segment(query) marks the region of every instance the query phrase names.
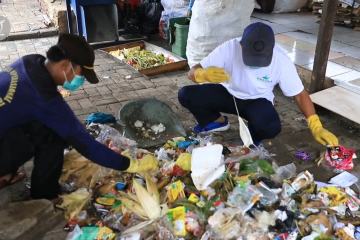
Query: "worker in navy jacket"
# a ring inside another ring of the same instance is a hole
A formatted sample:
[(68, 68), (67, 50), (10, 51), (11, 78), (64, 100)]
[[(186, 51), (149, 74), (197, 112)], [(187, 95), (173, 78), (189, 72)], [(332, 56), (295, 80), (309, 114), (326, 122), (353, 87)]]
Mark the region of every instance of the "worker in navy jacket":
[(64, 154), (64, 149), (69, 146), (74, 147), (80, 154), (99, 165), (117, 170), (131, 172), (139, 172), (157, 169), (157, 159), (149, 154), (140, 160), (133, 159), (129, 156), (120, 155), (94, 139), (86, 130), (76, 117), (57, 89), (58, 85), (70, 91), (75, 91), (86, 81), (94, 84), (99, 82), (93, 66), (95, 59), (94, 51), (84, 38), (73, 34), (61, 34), (58, 43), (50, 48), (45, 57), (37, 54), (24, 56), (5, 68), (0, 73), (0, 189), (12, 184), (22, 178), (24, 173), (17, 170), (25, 163), (34, 157), (34, 168), (32, 173), (30, 197), (34, 199), (56, 199), (60, 193), (59, 179), (62, 171)]

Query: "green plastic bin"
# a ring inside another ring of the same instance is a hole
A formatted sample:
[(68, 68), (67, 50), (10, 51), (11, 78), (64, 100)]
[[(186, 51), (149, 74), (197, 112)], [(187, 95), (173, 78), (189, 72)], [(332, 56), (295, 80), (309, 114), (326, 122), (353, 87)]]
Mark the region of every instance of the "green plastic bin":
[(186, 49), (188, 36), (189, 28), (189, 19), (191, 19), (187, 17), (184, 17), (180, 18), (173, 18), (169, 20), (170, 30), (170, 43), (172, 46), (172, 52), (177, 55), (181, 57), (186, 58)]

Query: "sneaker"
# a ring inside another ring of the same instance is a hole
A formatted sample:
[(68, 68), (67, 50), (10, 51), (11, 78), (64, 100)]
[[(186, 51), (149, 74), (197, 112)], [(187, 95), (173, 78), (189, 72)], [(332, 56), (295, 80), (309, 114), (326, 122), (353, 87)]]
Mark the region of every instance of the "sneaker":
[(229, 129), (230, 128), (230, 124), (228, 121), (228, 117), (224, 115), (225, 121), (224, 123), (215, 122), (211, 123), (204, 128), (202, 130), (201, 127), (198, 125), (197, 125), (193, 128), (193, 132), (195, 133), (199, 133), (201, 132), (205, 133), (210, 132), (214, 132), (225, 131)]

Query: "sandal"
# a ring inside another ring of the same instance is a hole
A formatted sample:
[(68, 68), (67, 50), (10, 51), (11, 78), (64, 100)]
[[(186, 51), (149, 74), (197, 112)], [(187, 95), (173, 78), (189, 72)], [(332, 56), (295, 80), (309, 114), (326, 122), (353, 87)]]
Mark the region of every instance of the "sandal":
[(18, 182), (25, 177), (26, 174), (24, 170), (20, 170), (16, 172), (17, 173), (12, 174), (11, 178), (9, 180), (1, 179), (0, 180), (0, 190), (6, 187), (14, 184)]

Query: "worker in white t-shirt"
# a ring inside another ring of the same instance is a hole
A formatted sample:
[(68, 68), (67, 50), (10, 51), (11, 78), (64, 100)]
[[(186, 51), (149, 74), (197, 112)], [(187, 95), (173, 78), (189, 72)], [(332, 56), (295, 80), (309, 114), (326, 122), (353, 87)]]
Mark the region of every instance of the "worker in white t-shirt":
[[(248, 126), (255, 145), (259, 145), (262, 140), (275, 138), (281, 131), (281, 124), (279, 116), (273, 105), (274, 99), (273, 89), (278, 83), (285, 96), (295, 98), (300, 109), (306, 118), (310, 129), (315, 139), (324, 145), (338, 146), (338, 139), (331, 133), (323, 128), (312, 102), (300, 79), (293, 63), (283, 51), (275, 45), (275, 37), (271, 27), (263, 23), (258, 22), (250, 25), (244, 30), (243, 37), (225, 42), (218, 47), (198, 64), (191, 68), (188, 75), (193, 82), (200, 83), (213, 83), (206, 84), (186, 86), (181, 89), (178, 96), (179, 102), (193, 114), (199, 124), (193, 128), (194, 133), (221, 131), (228, 130), (230, 126), (227, 116), (223, 116), (219, 113), (237, 114), (233, 96), (235, 97), (240, 116), (248, 121)], [(226, 72), (231, 73), (231, 80), (229, 76)]]

